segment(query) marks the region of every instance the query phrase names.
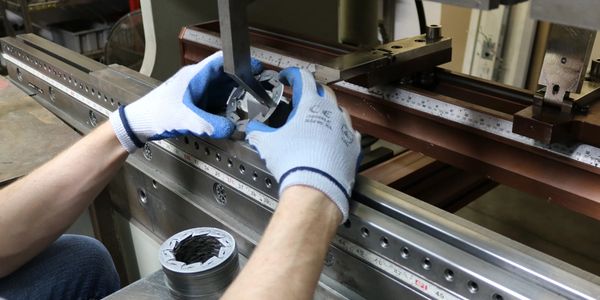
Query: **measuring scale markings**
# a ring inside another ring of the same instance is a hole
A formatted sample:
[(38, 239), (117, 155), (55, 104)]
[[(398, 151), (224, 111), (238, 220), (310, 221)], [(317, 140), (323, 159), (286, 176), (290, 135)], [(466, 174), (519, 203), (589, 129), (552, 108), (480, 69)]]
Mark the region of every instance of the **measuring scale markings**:
[(440, 287), (421, 276), (378, 255), (370, 251), (365, 249), (358, 245), (338, 236), (335, 236), (332, 242), (339, 248), (344, 250), (369, 263), (370, 264), (383, 270), (397, 279), (430, 296), (432, 296), (438, 299), (453, 299), (451, 300), (468, 299), (449, 292), (445, 289)]

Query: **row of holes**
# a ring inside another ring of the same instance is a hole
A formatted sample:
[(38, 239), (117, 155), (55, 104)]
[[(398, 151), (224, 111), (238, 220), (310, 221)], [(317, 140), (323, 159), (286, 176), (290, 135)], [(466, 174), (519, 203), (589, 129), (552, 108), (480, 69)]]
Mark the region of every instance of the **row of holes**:
[[(82, 82), (78, 82), (77, 79), (73, 79), (71, 76), (56, 70), (50, 66), (35, 59), (26, 54), (22, 54), (20, 51), (16, 51), (16, 55), (20, 58), (24, 58), (27, 62), (31, 62), (37, 67), (41, 68), (50, 75), (54, 75), (60, 79), (65, 83), (72, 84), (82, 92), (84, 91), (93, 97), (97, 97), (101, 100), (104, 99), (104, 102), (109, 103), (110, 100), (110, 106), (120, 106), (122, 105), (120, 101), (116, 101), (111, 97), (109, 98), (106, 94), (103, 96), (101, 91), (96, 91), (96, 89), (92, 87), (92, 88)], [(14, 54), (15, 52), (11, 46), (5, 45), (5, 51)], [(49, 89), (49, 93), (53, 92)], [(21, 70), (17, 69), (19, 72)]]
[[(264, 181), (266, 188), (270, 189), (272, 186), (272, 178), (266, 177)], [(246, 167), (241, 163), (238, 168), (239, 174), (243, 175), (247, 172)], [(223, 161), (223, 158), (220, 153), (216, 152), (214, 157), (217, 162)], [(255, 170), (252, 174), (252, 178), (255, 182), (259, 181), (259, 175)], [(229, 168), (233, 168), (234, 164), (232, 159), (228, 157), (227, 161), (227, 165)], [(208, 147), (204, 147), (204, 152), (205, 156), (211, 156), (211, 151)], [(196, 150), (200, 151), (200, 145), (196, 140), (193, 144), (195, 149)], [(183, 139), (185, 144), (191, 144), (189, 139), (186, 135)]]
[[(470, 293), (475, 294), (479, 291), (479, 285), (475, 281), (469, 280), (467, 283), (467, 289)], [(444, 279), (449, 282), (453, 282), (455, 278), (455, 274), (453, 270), (448, 268), (444, 270)], [(424, 257), (421, 261), (421, 267), (427, 271), (431, 270), (432, 264), (432, 260), (428, 257)], [(404, 246), (400, 249), (401, 253), (400, 255), (404, 259), (408, 259), (411, 254), (410, 247)], [(389, 248), (389, 239), (385, 236), (381, 236), (379, 240), (381, 248)], [(360, 232), (362, 237), (366, 238), (370, 236), (370, 232), (368, 228), (364, 227), (360, 227)], [(499, 294), (495, 293), (491, 296), (491, 299), (496, 300), (503, 300), (503, 296)], [(350, 220), (347, 220), (344, 224), (344, 228), (351, 228), (352, 224)]]

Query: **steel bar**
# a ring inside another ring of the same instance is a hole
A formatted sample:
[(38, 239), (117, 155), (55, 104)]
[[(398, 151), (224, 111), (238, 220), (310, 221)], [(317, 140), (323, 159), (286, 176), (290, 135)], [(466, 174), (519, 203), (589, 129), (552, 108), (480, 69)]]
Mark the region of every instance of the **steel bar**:
[(409, 74), (409, 70), (413, 72), (420, 71), (431, 71), (435, 66), (451, 61), (451, 38), (441, 37), (433, 41), (427, 41), (426, 34), (395, 41), (366, 50), (360, 50), (319, 62), (315, 67), (315, 78), (320, 82), (329, 84), (344, 80), (348, 80), (361, 75), (367, 79), (362, 81), (369, 86), (373, 86), (396, 81)]
[(250, 93), (262, 104), (270, 108), (276, 106), (265, 90), (254, 77), (251, 66), (250, 48), (246, 10), (247, 0), (218, 0), (219, 19), (222, 33), (224, 65), (224, 71), (235, 79), (237, 83)]

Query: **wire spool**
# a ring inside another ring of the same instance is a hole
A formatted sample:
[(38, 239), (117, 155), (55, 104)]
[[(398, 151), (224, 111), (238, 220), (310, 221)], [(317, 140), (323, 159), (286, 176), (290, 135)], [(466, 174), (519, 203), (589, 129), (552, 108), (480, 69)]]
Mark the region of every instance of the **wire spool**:
[(179, 299), (218, 299), (233, 280), (239, 271), (238, 255), (235, 241), (229, 233), (217, 228), (202, 227), (186, 230), (176, 234), (164, 242), (160, 248), (159, 258), (166, 277), (166, 283), (173, 296)]

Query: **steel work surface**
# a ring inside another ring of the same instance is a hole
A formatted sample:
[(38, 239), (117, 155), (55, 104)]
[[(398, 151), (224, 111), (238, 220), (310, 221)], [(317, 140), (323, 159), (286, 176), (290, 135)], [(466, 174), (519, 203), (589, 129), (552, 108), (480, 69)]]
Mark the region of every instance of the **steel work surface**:
[(4, 184), (27, 174), (79, 139), (80, 137), (77, 133), (58, 118), (39, 104), (35, 100), (1, 76), (0, 79), (0, 187)]

